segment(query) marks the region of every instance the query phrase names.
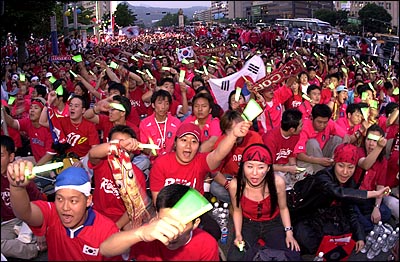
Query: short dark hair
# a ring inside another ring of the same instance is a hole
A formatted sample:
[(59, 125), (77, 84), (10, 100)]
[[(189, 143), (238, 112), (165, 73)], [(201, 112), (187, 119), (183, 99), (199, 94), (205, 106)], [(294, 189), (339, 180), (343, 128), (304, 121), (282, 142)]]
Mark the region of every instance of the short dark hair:
[(189, 186), (180, 184), (171, 184), (162, 188), (159, 192), (157, 196), (156, 203), (156, 208), (157, 212), (159, 212), (161, 208), (171, 208), (187, 193), (190, 188)]
[(351, 114), (352, 114), (357, 111), (361, 112), (361, 109), (359, 104), (355, 103), (352, 103), (348, 105), (346, 109), (346, 115), (350, 113)]
[(395, 102), (389, 102), (385, 107), (385, 114), (387, 118), (389, 115), (390, 114), (397, 108), (399, 108), (399, 104)]
[(75, 98), (77, 98), (82, 101), (82, 107), (86, 109), (88, 109), (88, 105), (87, 105), (86, 101), (83, 96), (78, 95), (74, 95), (71, 99), (71, 100)]
[(113, 100), (116, 101), (120, 102), (120, 103), (125, 109), (125, 114), (126, 118), (131, 112), (131, 105), (130, 101), (127, 97), (118, 95), (114, 95), (116, 96), (113, 96)]
[(237, 119), (238, 121), (243, 120), (240, 113), (238, 111), (234, 110), (227, 110), (222, 116), (220, 120), (220, 128), (222, 132), (222, 133), (226, 134), (226, 130), (230, 129), (232, 125), (232, 122)]
[(111, 137), (112, 137), (114, 133), (121, 133), (130, 135), (131, 137), (137, 139), (136, 134), (132, 128), (128, 126), (124, 125), (115, 125), (110, 131), (108, 135), (108, 140), (111, 141)]
[(312, 109), (312, 115), (313, 119), (317, 119), (315, 118), (320, 117), (326, 118), (326, 117), (330, 119), (332, 115), (332, 112), (328, 105), (324, 104), (316, 104)]
[(34, 89), (35, 89), (38, 94), (39, 97), (39, 95), (44, 98), (45, 98), (47, 93), (47, 89), (46, 86), (41, 85), (39, 84), (40, 85), (35, 85)]
[(121, 96), (125, 96), (126, 94), (126, 90), (125, 86), (120, 83), (115, 82), (111, 82), (113, 83), (109, 84), (108, 92), (110, 93), (111, 90), (115, 90), (114, 89), (119, 91)]
[(285, 110), (282, 115), (281, 126), (281, 127), (284, 131), (288, 131), (290, 128), (294, 128), (297, 129), (299, 125), (302, 118), (302, 112), (295, 108), (292, 108)]
[(321, 88), (318, 86), (314, 84), (312, 84), (308, 86), (307, 91), (308, 96), (311, 92), (312, 91), (316, 89), (320, 90), (321, 92)]
[(16, 147), (15, 149), (15, 144), (13, 140), (10, 136), (5, 135), (1, 135), (1, 146), (5, 147), (6, 150), (9, 154), (14, 153), (15, 153)]
[(201, 98), (203, 98), (207, 100), (208, 100), (210, 108), (213, 108), (214, 104), (213, 99), (211, 95), (212, 94), (206, 93), (198, 93), (193, 97), (192, 102), (193, 106), (195, 102), (195, 101)]
[(172, 98), (171, 94), (167, 91), (162, 89), (160, 89), (153, 93), (153, 94), (151, 98), (151, 103), (154, 104), (158, 97), (164, 98), (163, 99), (167, 97), (169, 103), (171, 104), (172, 102)]
[(169, 82), (173, 84), (174, 85), (175, 83), (173, 79), (174, 78), (168, 77), (164, 77), (166, 78), (161, 79), (160, 84), (161, 87), (163, 85), (167, 82)]

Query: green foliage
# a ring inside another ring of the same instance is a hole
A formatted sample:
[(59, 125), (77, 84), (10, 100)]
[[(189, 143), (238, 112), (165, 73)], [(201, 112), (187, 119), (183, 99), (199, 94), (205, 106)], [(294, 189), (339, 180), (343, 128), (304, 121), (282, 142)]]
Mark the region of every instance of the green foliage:
[(131, 25), (134, 25), (134, 23), (137, 19), (133, 12), (128, 8), (128, 4), (126, 3), (122, 3), (117, 6), (116, 10), (113, 15), (115, 16), (115, 21), (116, 25), (123, 27)]
[(53, 16), (53, 11), (55, 11), (56, 1), (35, 1), (29, 0), (27, 1), (4, 1), (4, 14), (1, 18), (1, 34), (3, 38), (9, 32), (10, 32), (16, 35), (18, 39), (22, 40), (24, 39), (28, 39), (32, 33), (37, 36), (42, 36), (50, 34), (50, 17)]
[(333, 26), (335, 26), (337, 21), (337, 13), (338, 12), (327, 9), (319, 9), (314, 11), (314, 17), (321, 20), (329, 23)]
[(374, 3), (369, 3), (363, 7), (358, 13), (359, 17), (360, 22), (361, 20), (361, 25), (364, 26), (365, 31), (371, 32), (374, 33), (379, 32), (379, 33), (383, 32), (387, 32), (387, 29), (390, 25), (390, 23), (392, 19), (391, 15), (382, 7), (377, 5)]
[[(175, 14), (167, 13), (161, 20), (155, 23), (155, 26), (166, 26), (164, 27), (171, 26), (178, 26), (179, 24), (178, 16), (178, 12)], [(184, 23), (185, 25), (188, 24), (188, 20), (187, 16), (184, 15)]]

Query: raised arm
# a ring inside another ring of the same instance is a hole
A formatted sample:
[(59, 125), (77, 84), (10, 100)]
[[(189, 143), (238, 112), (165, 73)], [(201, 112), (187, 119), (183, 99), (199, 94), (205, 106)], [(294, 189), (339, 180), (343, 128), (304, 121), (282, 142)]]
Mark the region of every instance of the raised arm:
[(34, 177), (33, 175), (29, 180), (25, 175), (26, 169), (28, 174), (32, 174), (33, 163), (29, 161), (20, 159), (8, 165), (7, 170), (7, 175), (10, 185), (10, 199), (12, 208), (14, 213), (16, 217), (26, 222), (28, 225), (38, 227), (43, 224), (43, 215), (39, 207), (34, 204), (30, 202), (29, 196), (27, 192), (26, 187)]

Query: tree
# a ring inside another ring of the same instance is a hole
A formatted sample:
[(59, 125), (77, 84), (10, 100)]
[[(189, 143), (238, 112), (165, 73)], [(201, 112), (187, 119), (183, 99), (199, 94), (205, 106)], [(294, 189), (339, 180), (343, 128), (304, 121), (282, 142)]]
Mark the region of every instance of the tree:
[(134, 25), (136, 20), (137, 20), (136, 16), (129, 8), (127, 3), (122, 3), (117, 6), (116, 10), (113, 15), (115, 16), (115, 23), (119, 26), (124, 27), (130, 25)]
[(336, 24), (337, 18), (337, 13), (338, 12), (327, 9), (319, 9), (314, 11), (314, 17), (321, 20), (329, 23), (333, 26), (337, 25)]
[[(17, 39), (18, 51), (18, 59), (19, 63), (23, 63), (26, 61), (25, 42), (30, 38), (31, 34), (39, 37), (44, 36), (48, 37), (50, 32), (50, 17), (54, 15), (56, 1), (44, 1), (46, 2), (38, 1), (29, 0), (25, 1), (4, 1), (4, 13), (1, 17), (1, 22), (2, 26), (1, 29), (2, 43), (4, 40), (8, 32), (14, 33)], [(58, 1), (61, 2), (68, 2), (66, 1)]]
[(338, 11), (337, 12), (337, 20), (336, 24), (340, 26), (340, 28), (342, 28), (348, 25), (348, 17), (349, 11), (344, 10), (340, 10)]
[[(160, 21), (156, 22), (155, 26), (162, 26), (166, 27), (171, 26), (177, 26), (179, 25), (178, 16), (178, 12), (175, 14), (167, 13)], [(184, 15), (184, 24), (188, 24), (188, 20), (187, 16)]]
[(392, 16), (382, 7), (377, 5), (374, 3), (369, 3), (363, 7), (358, 13), (359, 18), (361, 22), (361, 26), (364, 26), (364, 30), (372, 33), (383, 32), (387, 32), (387, 28), (391, 25)]

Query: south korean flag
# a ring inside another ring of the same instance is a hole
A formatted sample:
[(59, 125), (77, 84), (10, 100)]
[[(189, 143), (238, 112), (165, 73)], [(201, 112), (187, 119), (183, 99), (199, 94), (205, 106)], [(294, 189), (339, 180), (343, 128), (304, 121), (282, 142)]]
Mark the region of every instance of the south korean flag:
[(192, 58), (194, 55), (193, 47), (191, 46), (187, 46), (189, 47), (185, 47), (183, 48), (177, 49), (177, 52), (178, 60), (181, 61), (185, 58)]
[[(264, 63), (262, 59), (259, 55), (254, 55), (251, 59), (247, 61), (243, 68), (239, 71), (233, 74), (223, 78), (209, 79), (208, 81), (218, 104), (226, 111), (228, 108), (228, 102), (229, 94), (238, 87), (242, 88), (242, 92), (248, 101), (250, 94), (247, 89), (246, 82), (247, 81), (254, 83), (266, 76), (266, 71)], [(243, 80), (246, 79), (246, 81)]]
[(82, 252), (87, 255), (93, 256), (97, 256), (99, 252), (99, 248), (89, 247), (91, 246), (85, 245), (84, 244)]

